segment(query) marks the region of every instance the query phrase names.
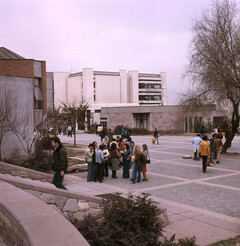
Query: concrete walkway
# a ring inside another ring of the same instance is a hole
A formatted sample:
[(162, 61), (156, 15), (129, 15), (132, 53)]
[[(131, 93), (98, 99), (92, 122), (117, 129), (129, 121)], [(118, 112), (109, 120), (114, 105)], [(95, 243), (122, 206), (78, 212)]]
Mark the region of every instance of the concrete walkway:
[[(198, 245), (203, 246), (213, 243), (217, 241), (234, 237), (240, 234), (240, 155), (233, 154), (240, 151), (240, 137), (236, 136), (229, 151), (232, 154), (222, 155), (220, 164), (207, 169), (207, 173), (202, 173), (201, 166), (201, 161), (195, 161), (192, 159), (183, 159), (182, 157), (186, 155), (192, 155), (192, 151), (193, 147), (191, 143), (193, 136), (161, 136), (159, 145), (152, 145), (151, 140), (152, 136), (133, 136), (133, 140), (137, 145), (148, 144), (151, 158), (151, 163), (147, 167), (148, 182), (143, 182), (130, 185), (129, 180), (122, 179), (122, 170), (118, 171), (118, 179), (105, 178), (103, 183), (86, 182), (86, 172), (82, 172), (70, 175), (66, 175), (65, 182), (67, 188), (72, 191), (77, 191), (92, 195), (99, 195), (110, 193), (121, 192), (125, 194), (130, 191), (134, 191), (136, 195), (144, 192), (149, 193), (155, 201), (160, 202), (161, 206), (167, 208), (168, 213), (171, 224), (165, 228), (166, 235), (170, 236), (175, 233), (178, 239), (187, 236), (196, 236)], [(100, 144), (99, 136), (86, 134), (78, 134), (76, 142), (87, 145), (91, 142), (96, 140)], [(72, 143), (74, 138), (69, 138), (65, 136), (60, 136), (62, 142)]]

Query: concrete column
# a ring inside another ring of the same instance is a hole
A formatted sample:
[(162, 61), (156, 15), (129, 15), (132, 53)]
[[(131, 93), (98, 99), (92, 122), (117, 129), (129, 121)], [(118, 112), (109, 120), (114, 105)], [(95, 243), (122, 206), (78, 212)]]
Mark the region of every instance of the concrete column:
[(120, 102), (123, 103), (127, 103), (128, 101), (127, 85), (127, 74), (126, 70), (119, 70), (120, 74)]
[(167, 85), (166, 76), (166, 72), (162, 72), (160, 73), (161, 77), (161, 81), (162, 93), (162, 102), (164, 106), (167, 105)]
[(129, 71), (129, 82), (128, 80), (129, 84), (129, 97), (130, 101), (128, 102), (135, 103), (139, 103), (138, 94), (138, 71), (136, 70), (132, 70), (134, 71)]
[(82, 72), (82, 74), (83, 82), (82, 80), (83, 86), (82, 90), (83, 100), (85, 100), (90, 104), (94, 102), (94, 95), (93, 78), (93, 69), (91, 68), (84, 68)]

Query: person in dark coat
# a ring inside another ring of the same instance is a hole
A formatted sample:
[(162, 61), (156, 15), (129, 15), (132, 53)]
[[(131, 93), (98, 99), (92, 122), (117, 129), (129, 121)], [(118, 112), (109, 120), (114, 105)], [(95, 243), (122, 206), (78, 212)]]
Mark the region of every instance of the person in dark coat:
[(51, 144), (54, 149), (53, 158), (53, 164), (52, 168), (55, 172), (52, 183), (58, 188), (63, 189), (67, 190), (66, 189), (62, 184), (64, 176), (64, 174), (68, 166), (67, 154), (61, 143), (59, 138), (57, 137), (53, 137), (52, 140)]

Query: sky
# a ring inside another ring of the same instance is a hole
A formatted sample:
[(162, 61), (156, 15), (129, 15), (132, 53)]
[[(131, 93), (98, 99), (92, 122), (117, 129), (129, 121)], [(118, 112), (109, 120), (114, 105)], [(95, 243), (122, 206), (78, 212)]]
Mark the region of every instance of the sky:
[(192, 38), (191, 28), (194, 20), (200, 17), (203, 10), (210, 7), (212, 0), (0, 0), (0, 46), (9, 49), (25, 58), (46, 61), (47, 72), (80, 72), (84, 68), (92, 68), (97, 71), (111, 71), (116, 72), (122, 69), (129, 70), (137, 70), (141, 73), (152, 73), (167, 72), (167, 100), (169, 105), (174, 105), (178, 103), (178, 94), (189, 86), (189, 81), (183, 81), (182, 76), (185, 67), (188, 61), (190, 43)]

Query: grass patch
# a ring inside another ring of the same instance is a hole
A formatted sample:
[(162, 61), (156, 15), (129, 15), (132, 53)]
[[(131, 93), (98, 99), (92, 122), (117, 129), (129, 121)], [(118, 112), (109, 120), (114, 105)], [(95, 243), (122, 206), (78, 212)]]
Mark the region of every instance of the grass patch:
[(207, 245), (210, 246), (235, 246), (239, 244), (240, 244), (240, 235), (234, 238), (232, 238), (225, 240), (220, 241), (213, 244)]

